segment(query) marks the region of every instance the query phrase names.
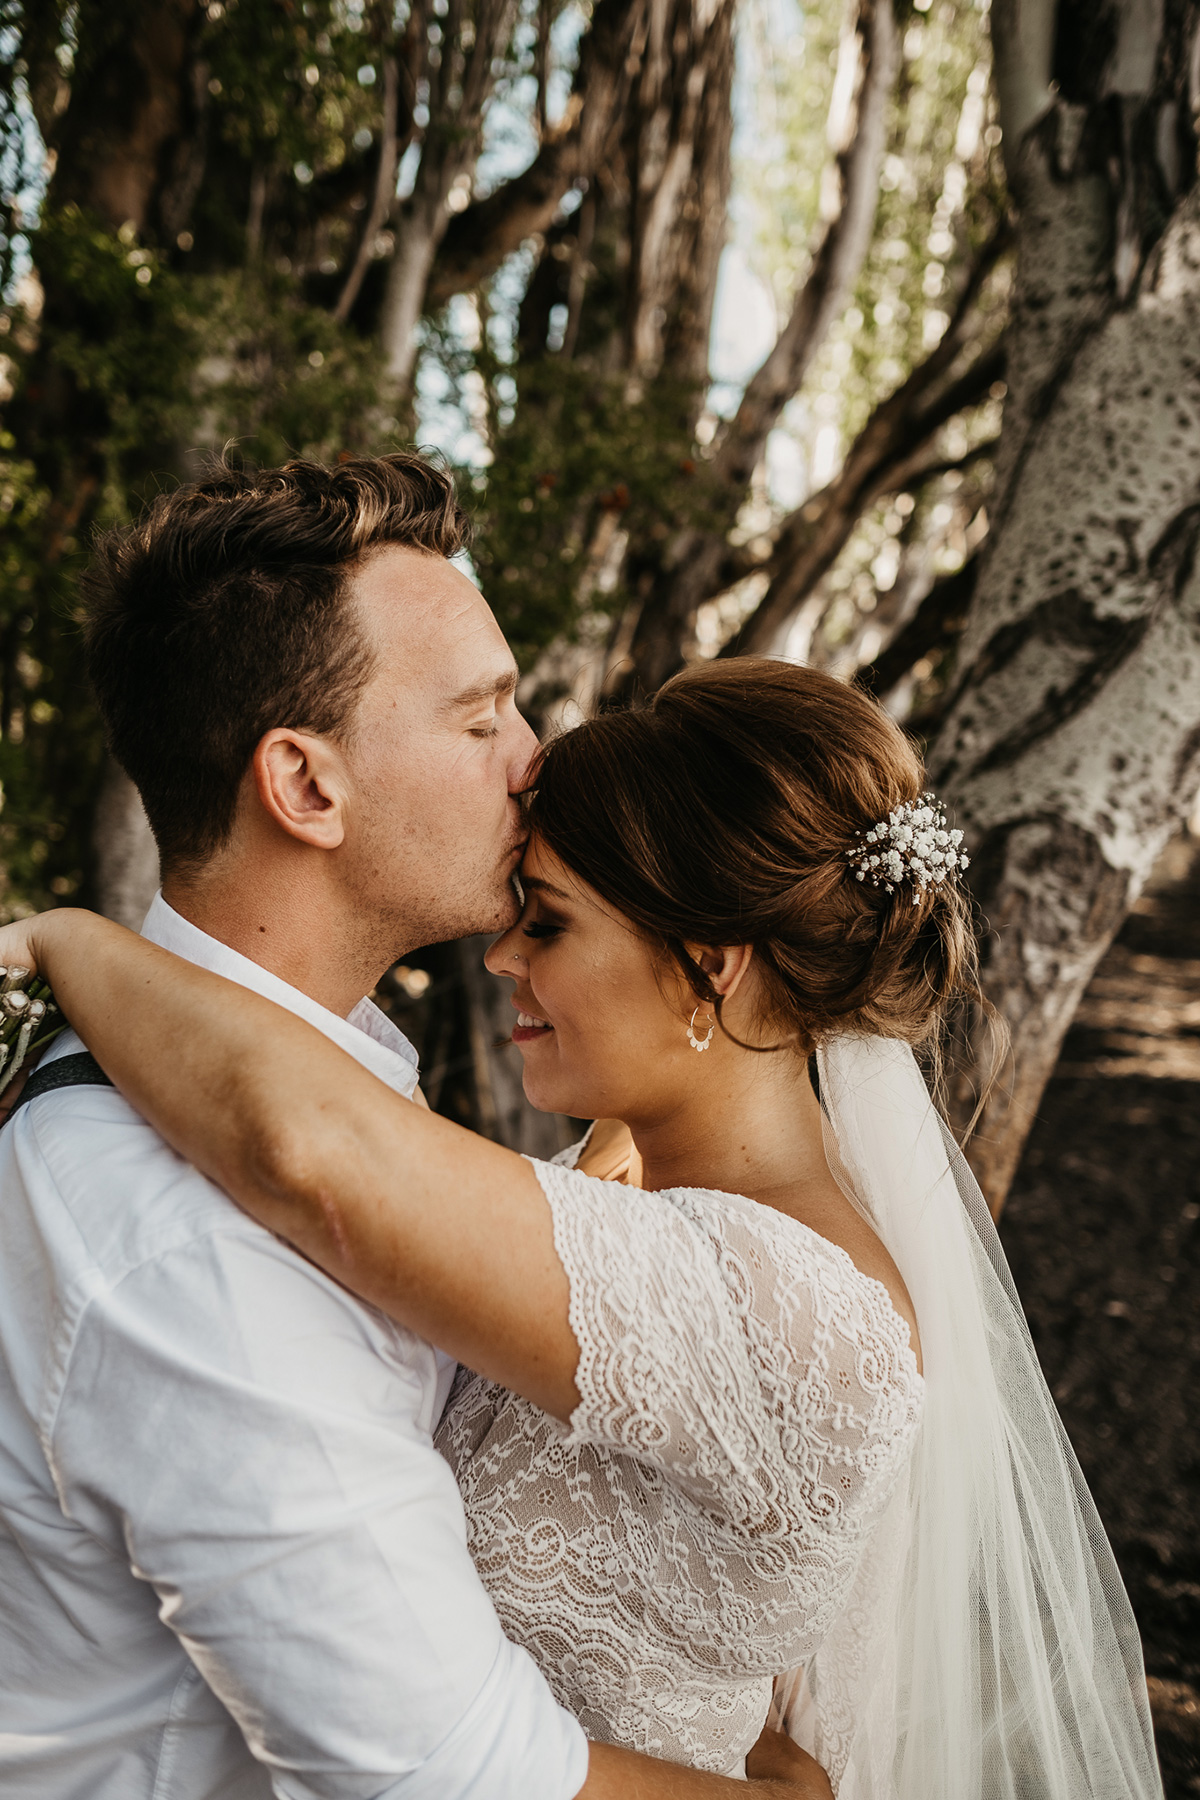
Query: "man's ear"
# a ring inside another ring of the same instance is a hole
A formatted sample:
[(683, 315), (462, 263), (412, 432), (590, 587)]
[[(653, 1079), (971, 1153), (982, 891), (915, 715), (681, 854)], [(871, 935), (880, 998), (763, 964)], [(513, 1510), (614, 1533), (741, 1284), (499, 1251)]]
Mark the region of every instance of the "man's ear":
[(344, 760), (336, 747), (323, 737), (278, 727), (265, 733), (255, 748), (250, 771), (260, 804), (271, 821), (290, 836), (311, 847), (328, 850), (339, 848), (345, 838), (348, 781)]
[(751, 946), (744, 945), (718, 949), (698, 948), (691, 951), (696, 960), (708, 975), (717, 994), (725, 1001), (730, 999), (741, 984), (752, 961), (753, 951)]

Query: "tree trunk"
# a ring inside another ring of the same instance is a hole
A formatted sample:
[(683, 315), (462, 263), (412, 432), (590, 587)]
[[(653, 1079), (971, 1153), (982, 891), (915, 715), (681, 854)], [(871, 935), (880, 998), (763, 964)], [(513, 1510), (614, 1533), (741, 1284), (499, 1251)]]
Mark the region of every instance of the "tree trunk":
[(639, 382), (652, 379), (662, 369), (669, 342), (673, 341), (672, 374), (686, 382), (701, 382), (706, 374), (709, 330), (719, 258), (724, 243), (730, 164), (734, 5), (726, 0), (710, 8), (685, 0), (674, 6), (653, 0), (635, 102), (636, 130), (630, 134), (631, 201), (629, 295), (624, 362)]
[(53, 207), (74, 203), (94, 211), (117, 227), (130, 221), (140, 233), (157, 213), (168, 212), (175, 232), (182, 228), (181, 206), (187, 203), (172, 191), (180, 182), (195, 195), (195, 140), (202, 123), (206, 91), (193, 81), (194, 37), (199, 24), (197, 0), (168, 0), (132, 7), (127, 30), (113, 31), (96, 0), (86, 0), (77, 29), (81, 40), (93, 54), (89, 64), (78, 71), (56, 146), (57, 162), (49, 198)]
[(93, 824), (94, 840), (96, 905), (103, 915), (137, 932), (159, 885), (159, 855), (138, 792), (124, 771), (109, 757), (96, 805)]
[[(1040, 1097), (1079, 997), (1167, 839), (1190, 811), (1200, 780), (1200, 201), (1196, 183), (1197, 3), (1164, 7), (1156, 37), (1138, 0), (1084, 8), (995, 0), (992, 16), (1010, 185), (1018, 208), (1018, 263), (993, 521), (959, 653), (956, 684), (929, 760), (930, 777), (952, 803), (975, 857), (971, 883), (989, 924), (983, 987), (1011, 1031), (1014, 1058), (989, 1095), (968, 1154), (993, 1208), (1001, 1207)], [(952, 1067), (951, 1102), (960, 1126), (995, 1069), (986, 1031), (973, 1020)]]

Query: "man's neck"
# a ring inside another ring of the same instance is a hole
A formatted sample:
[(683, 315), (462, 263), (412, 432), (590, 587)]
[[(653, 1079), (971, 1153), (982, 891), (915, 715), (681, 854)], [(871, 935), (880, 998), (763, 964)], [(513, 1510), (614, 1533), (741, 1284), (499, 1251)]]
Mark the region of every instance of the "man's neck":
[(373, 989), (389, 964), (374, 960), (334, 897), (323, 891), (260, 869), (215, 875), (206, 871), (191, 880), (167, 873), (163, 880), (163, 899), (189, 923), (265, 969), (338, 1016), (347, 1017), (359, 1000)]

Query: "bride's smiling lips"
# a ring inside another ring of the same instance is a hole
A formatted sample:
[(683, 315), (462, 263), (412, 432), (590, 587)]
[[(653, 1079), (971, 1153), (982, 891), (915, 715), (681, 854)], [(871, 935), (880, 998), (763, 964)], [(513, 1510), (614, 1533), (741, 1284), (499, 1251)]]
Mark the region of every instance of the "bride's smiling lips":
[(528, 1044), (553, 1032), (553, 1026), (539, 1016), (520, 1007), (514, 998), (511, 1003), (518, 1009), (518, 1021), (511, 1034), (511, 1041), (515, 1044)]

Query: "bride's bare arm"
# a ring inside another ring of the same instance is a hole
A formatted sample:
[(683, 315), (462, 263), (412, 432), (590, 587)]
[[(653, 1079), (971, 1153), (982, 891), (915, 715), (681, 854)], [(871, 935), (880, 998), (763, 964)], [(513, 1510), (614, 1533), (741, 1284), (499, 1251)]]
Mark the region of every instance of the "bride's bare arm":
[(312, 1027), (263, 998), (191, 964), (88, 912), (64, 909), (0, 930), (0, 963), (28, 962), (47, 978), (63, 1011), (112, 1080), (161, 1135), (253, 1215), (349, 1288), (468, 1364), (565, 1421), (577, 1404), (578, 1347), (568, 1321), (568, 1282), (554, 1247), (550, 1210), (531, 1167), (519, 1156), (393, 1094)]

